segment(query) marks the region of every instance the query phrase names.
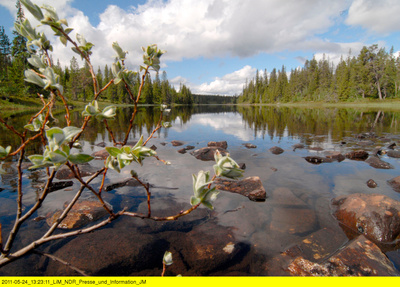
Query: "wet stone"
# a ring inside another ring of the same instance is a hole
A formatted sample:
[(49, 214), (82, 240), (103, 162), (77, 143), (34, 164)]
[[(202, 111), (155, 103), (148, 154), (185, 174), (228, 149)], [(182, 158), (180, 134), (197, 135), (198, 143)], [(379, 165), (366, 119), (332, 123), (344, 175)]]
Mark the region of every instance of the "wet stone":
[(257, 146), (253, 144), (249, 143), (245, 143), (243, 144), (246, 148), (250, 149), (253, 148), (257, 148)]
[(255, 176), (238, 181), (236, 181), (219, 178), (215, 179), (216, 187), (217, 189), (231, 192), (240, 194), (247, 197), (253, 201), (265, 201), (267, 197), (266, 192), (259, 177)]
[(372, 155), (366, 160), (364, 161), (367, 163), (372, 167), (373, 167), (377, 169), (393, 169), (394, 167), (390, 164), (380, 159), (378, 156)]
[(399, 276), (400, 274), (394, 267), (390, 261), (374, 243), (363, 236), (359, 236), (357, 239), (352, 241), (342, 249), (335, 255), (331, 257), (326, 261), (322, 263), (317, 263), (306, 259), (300, 256), (295, 259), (288, 267), (289, 275), (298, 276)]
[(387, 156), (394, 158), (400, 158), (400, 151), (394, 150), (390, 149), (392, 150), (387, 150), (386, 152)]
[(372, 179), (369, 179), (366, 184), (368, 184), (366, 185), (370, 188), (375, 188), (377, 187), (377, 183)]
[(400, 176), (396, 177), (392, 179), (388, 180), (388, 185), (392, 187), (394, 191), (399, 192), (400, 192)]
[(283, 149), (277, 146), (273, 146), (275, 147), (272, 147), (268, 150), (272, 153), (278, 155), (278, 154), (282, 154), (284, 151)]
[[(65, 165), (58, 170), (55, 176), (58, 180), (73, 179), (74, 177), (74, 175), (72, 171)], [(96, 173), (97, 169), (93, 167), (88, 164), (81, 164), (83, 165), (78, 165), (80, 172), (81, 177), (84, 177), (94, 175), (92, 174)]]
[(297, 149), (303, 149), (305, 147), (304, 144), (297, 143), (299, 144), (295, 144), (291, 147), (293, 147), (293, 151), (295, 151)]
[(214, 156), (217, 150), (224, 156), (228, 154), (227, 150), (226, 150), (222, 148), (212, 146), (210, 147), (206, 147), (195, 150), (190, 153), (197, 158), (197, 159), (205, 161), (213, 161), (215, 160)]
[(382, 243), (391, 243), (399, 237), (400, 233), (400, 202), (392, 199), (384, 195), (378, 194), (365, 194), (358, 193), (339, 197), (332, 200), (334, 215), (341, 224), (356, 233), (361, 233), (370, 239)]
[(221, 141), (217, 142), (213, 141), (209, 141), (211, 142), (208, 142), (207, 146), (210, 147), (214, 147), (221, 148), (226, 150), (228, 147), (228, 145), (226, 141)]
[(247, 253), (249, 248), (245, 244), (236, 242), (234, 236), (228, 228), (220, 226), (214, 223), (210, 222), (209, 223), (197, 226), (183, 236), (179, 235), (176, 239), (172, 240), (170, 248), (174, 249), (182, 257), (175, 259), (184, 261), (188, 266), (189, 272), (185, 275), (201, 275), (203, 276), (219, 270), (223, 270), (228, 266), (237, 262)]
[[(90, 223), (98, 220), (110, 214), (108, 213), (100, 202), (96, 200), (84, 200), (76, 202), (70, 211), (67, 216), (57, 227), (63, 229), (71, 229), (80, 228)], [(63, 212), (64, 211), (60, 210), (49, 216), (46, 221), (49, 226), (52, 226)], [(67, 207), (68, 203), (64, 203), (64, 208)], [(113, 208), (107, 202), (108, 208)]]
[(325, 157), (315, 156), (307, 156), (303, 158), (308, 162), (313, 164), (330, 163), (334, 161), (333, 159)]
[(184, 145), (184, 142), (175, 140), (171, 141), (171, 144), (174, 146), (180, 146)]
[(346, 158), (354, 160), (365, 160), (367, 159), (369, 155), (368, 152), (367, 152), (363, 150), (355, 150), (357, 151), (352, 151), (348, 153), (345, 154)]

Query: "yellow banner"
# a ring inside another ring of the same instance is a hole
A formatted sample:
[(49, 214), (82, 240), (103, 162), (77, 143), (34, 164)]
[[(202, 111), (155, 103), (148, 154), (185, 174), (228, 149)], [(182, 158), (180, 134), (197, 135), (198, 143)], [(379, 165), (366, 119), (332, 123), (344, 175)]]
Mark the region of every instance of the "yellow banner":
[(0, 277), (0, 286), (122, 286), (141, 286), (145, 287), (156, 286), (168, 286), (181, 287), (203, 286), (207, 287), (216, 286), (220, 287), (249, 286), (268, 286), (275, 287), (284, 284), (291, 284), (296, 287), (303, 286), (311, 287), (316, 286), (320, 287), (326, 284), (338, 284), (337, 287), (356, 286), (355, 284), (362, 284), (363, 287), (370, 286), (376, 287), (379, 284), (398, 284), (400, 281), (399, 277), (304, 277)]

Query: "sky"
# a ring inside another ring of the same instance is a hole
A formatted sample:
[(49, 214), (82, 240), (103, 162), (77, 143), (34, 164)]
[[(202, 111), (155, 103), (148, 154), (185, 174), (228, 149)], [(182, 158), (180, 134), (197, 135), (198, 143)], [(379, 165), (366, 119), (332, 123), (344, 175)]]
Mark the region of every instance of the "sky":
[[(338, 62), (341, 56), (346, 57), (350, 54), (355, 57), (363, 46), (377, 44), (389, 51), (393, 47), (396, 52), (400, 50), (400, 0), (246, 0), (114, 0), (110, 1), (102, 0), (32, 0), (37, 5), (47, 4), (56, 8), (60, 18), (66, 18), (70, 27), (75, 29), (72, 33), (79, 33), (95, 45), (91, 59), (96, 70), (106, 64), (111, 65), (115, 54), (111, 46), (115, 40), (125, 50), (129, 52), (126, 63), (129, 69), (136, 71), (141, 63), (141, 47), (156, 44), (160, 49), (168, 51), (161, 58), (161, 71), (166, 71), (170, 82), (178, 88), (181, 83), (189, 87), (193, 93), (202, 94), (239, 95), (246, 81), (254, 78), (257, 70), (271, 72), (273, 68), (280, 69), (284, 66), (288, 72), (304, 65), (305, 61), (313, 58), (320, 59), (324, 56), (334, 63)], [(16, 15), (15, 0), (0, 0), (0, 26), (4, 26), (7, 34), (12, 38), (13, 23)], [(55, 39), (52, 42), (54, 49), (53, 59), (58, 59), (63, 66), (69, 66), (70, 60), (75, 54)], [(24, 16), (36, 23), (27, 10)]]

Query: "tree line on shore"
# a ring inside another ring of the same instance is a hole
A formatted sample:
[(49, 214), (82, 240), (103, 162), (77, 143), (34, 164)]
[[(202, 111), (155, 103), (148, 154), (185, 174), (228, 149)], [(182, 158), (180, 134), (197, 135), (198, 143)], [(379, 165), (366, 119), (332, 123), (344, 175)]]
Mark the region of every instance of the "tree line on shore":
[[(25, 81), (24, 71), (31, 67), (29, 60), (30, 55), (26, 46), (28, 40), (13, 30), (13, 39), (11, 42), (5, 31), (4, 27), (0, 25), (0, 99), (11, 102), (28, 103), (32, 103), (29, 99), (40, 101), (38, 97), (43, 91), (37, 86), (29, 83)], [(160, 76), (158, 73), (146, 76), (139, 104), (180, 104), (184, 105), (203, 104), (220, 104), (233, 103), (237, 97), (223, 97), (215, 95), (193, 95), (190, 89), (184, 84), (180, 84), (178, 91), (170, 82), (167, 77), (167, 73), (163, 71)], [(58, 60), (53, 68), (60, 78), (60, 83), (64, 88), (64, 97), (69, 100), (87, 102), (92, 100), (94, 96), (93, 94), (92, 79), (87, 62), (80, 66), (76, 57), (73, 57), (70, 61), (70, 65), (63, 68)], [(102, 94), (102, 98), (107, 101), (118, 104), (131, 104), (131, 99), (122, 82), (116, 85), (112, 85)], [(113, 79), (112, 67), (107, 65), (98, 69), (96, 75), (99, 86), (103, 87)], [(17, 0), (17, 23), (21, 23), (25, 19), (21, 3)], [(137, 94), (141, 83), (141, 78), (138, 72), (131, 90)]]
[(375, 44), (368, 47), (364, 46), (357, 56), (351, 56), (351, 51), (347, 57), (342, 57), (336, 66), (324, 55), (319, 61), (315, 57), (311, 60), (307, 60), (302, 68), (292, 69), (289, 74), (284, 66), (278, 71), (275, 67), (269, 74), (265, 69), (262, 74), (257, 70), (255, 78), (246, 82), (237, 102), (254, 104), (261, 103), (292, 102), (303, 101), (323, 101), (327, 102), (350, 101), (361, 99), (381, 99), (379, 100), (398, 98), (400, 90), (400, 58), (396, 57), (393, 48), (389, 52)]

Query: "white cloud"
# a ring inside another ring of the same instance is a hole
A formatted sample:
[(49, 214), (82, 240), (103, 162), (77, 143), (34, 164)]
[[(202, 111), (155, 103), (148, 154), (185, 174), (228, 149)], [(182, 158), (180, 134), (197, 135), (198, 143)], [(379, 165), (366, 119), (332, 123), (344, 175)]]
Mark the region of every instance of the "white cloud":
[[(396, 0), (375, 1), (371, 0), (339, 0), (335, 1), (315, 0), (254, 0), (250, 1), (232, 0), (206, 0), (198, 1), (176, 0), (148, 0), (145, 4), (125, 10), (115, 5), (110, 5), (99, 15), (100, 21), (96, 27), (92, 26), (86, 15), (71, 6), (72, 0), (36, 0), (37, 5), (44, 3), (55, 6), (61, 17), (66, 17), (74, 32), (70, 34), (75, 39), (74, 33), (83, 34), (87, 40), (95, 44), (92, 60), (95, 67), (112, 64), (114, 53), (110, 45), (116, 40), (123, 49), (129, 51), (127, 63), (134, 70), (141, 62), (141, 46), (157, 43), (160, 48), (168, 51), (162, 58), (164, 64), (169, 62), (202, 57), (211, 58), (223, 56), (248, 57), (263, 53), (303, 50), (315, 52), (317, 56), (322, 55), (322, 50), (332, 60), (336, 61), (351, 48), (353, 52), (360, 51), (362, 43), (335, 43), (321, 37), (321, 35), (343, 20), (341, 12), (349, 10), (345, 22), (349, 25), (358, 25), (375, 32), (392, 32), (400, 26), (400, 2)], [(242, 69), (222, 77), (217, 77), (211, 82), (191, 87), (192, 91), (199, 93), (209, 93), (232, 94), (240, 92), (246, 79), (253, 78), (255, 69), (247, 66)], [(80, 57), (64, 47), (59, 41), (53, 41), (55, 59), (60, 59), (62, 65), (69, 65), (72, 56)], [(10, 10), (15, 16), (15, 0), (0, 0), (0, 4)], [(173, 79), (174, 84), (187, 83), (183, 77)]]
[(362, 27), (377, 33), (388, 33), (396, 31), (399, 31), (400, 21), (399, 14), (400, 16), (400, 2), (396, 0), (382, 0), (378, 1), (374, 0), (355, 0), (351, 5), (348, 12), (348, 16), (345, 22), (349, 25), (358, 25)]
[(212, 82), (208, 83), (204, 83), (200, 85), (191, 85), (192, 92), (198, 94), (212, 94), (231, 95), (238, 94), (242, 91), (244, 83), (248, 80), (250, 80), (255, 77), (256, 73), (256, 68), (247, 65), (241, 69), (225, 75), (222, 77), (216, 77)]

